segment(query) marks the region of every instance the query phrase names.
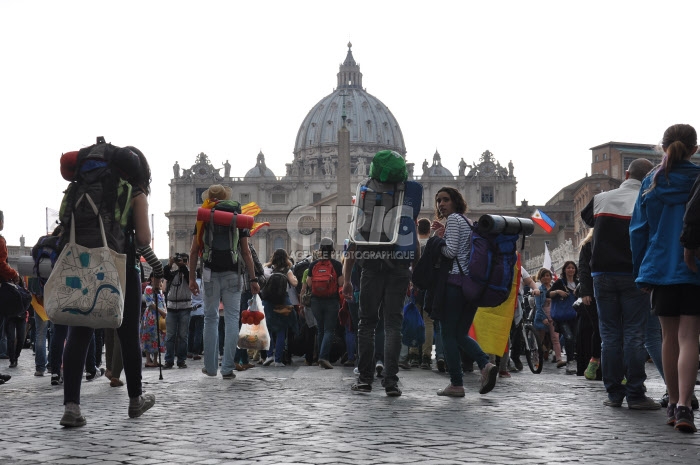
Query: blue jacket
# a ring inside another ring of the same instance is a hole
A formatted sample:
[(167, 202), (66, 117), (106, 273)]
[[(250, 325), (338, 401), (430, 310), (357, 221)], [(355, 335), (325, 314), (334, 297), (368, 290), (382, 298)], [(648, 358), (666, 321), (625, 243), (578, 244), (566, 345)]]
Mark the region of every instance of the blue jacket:
[(656, 285), (692, 284), (700, 286), (700, 273), (692, 273), (685, 264), (683, 258), (683, 248), (680, 241), (686, 204), (692, 187), (700, 172), (700, 167), (688, 161), (678, 163), (668, 175), (668, 181), (663, 173), (658, 176), (655, 188), (647, 194), (643, 193), (651, 186), (653, 171), (644, 179), (634, 209), (630, 226), (630, 237), (632, 253), (634, 277), (638, 287), (650, 287)]
[(535, 301), (536, 310), (534, 319), (533, 324), (536, 330), (544, 330), (549, 327), (543, 323), (543, 320), (548, 318), (545, 313), (543, 309), (547, 299), (547, 293), (548, 291), (543, 283), (539, 286), (540, 294), (534, 297)]

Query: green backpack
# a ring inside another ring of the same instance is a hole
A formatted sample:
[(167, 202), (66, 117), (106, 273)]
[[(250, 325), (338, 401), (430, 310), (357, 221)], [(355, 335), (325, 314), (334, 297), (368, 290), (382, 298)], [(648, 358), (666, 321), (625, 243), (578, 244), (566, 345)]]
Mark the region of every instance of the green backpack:
[(231, 200), (224, 200), (216, 203), (212, 208), (209, 222), (205, 224), (205, 230), (203, 235), (204, 249), (202, 257), (205, 266), (214, 268), (218, 270), (228, 269), (232, 264), (236, 264), (238, 259), (238, 253), (239, 231), (235, 223), (235, 214), (233, 224), (224, 226), (214, 224), (213, 220), (215, 211), (224, 211), (239, 214), (241, 213), (241, 207), (239, 202)]
[(406, 182), (408, 175), (405, 160), (399, 153), (389, 150), (384, 150), (376, 153), (371, 163), (369, 173), (370, 178), (378, 180), (384, 183), (393, 183)]

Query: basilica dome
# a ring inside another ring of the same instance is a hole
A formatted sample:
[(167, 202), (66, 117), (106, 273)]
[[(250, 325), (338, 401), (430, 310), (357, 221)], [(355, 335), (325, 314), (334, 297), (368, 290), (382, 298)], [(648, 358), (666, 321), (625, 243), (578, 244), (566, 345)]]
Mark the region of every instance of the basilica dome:
[(260, 151), (257, 157), (256, 165), (247, 172), (245, 176), (246, 179), (252, 178), (263, 177), (270, 177), (275, 178), (275, 174), (266, 166), (264, 154)]
[(354, 162), (360, 157), (370, 157), (380, 150), (393, 150), (405, 156), (406, 152), (403, 135), (396, 119), (387, 106), (374, 96), (365, 91), (362, 85), (362, 75), (359, 64), (354, 61), (351, 48), (352, 44), (348, 44), (348, 51), (345, 61), (341, 64), (337, 77), (337, 88), (311, 108), (299, 129), (294, 148), (295, 160), (318, 159), (328, 157), (336, 159), (338, 147), (338, 130), (342, 127), (344, 115), (346, 126), (350, 133), (351, 156)]

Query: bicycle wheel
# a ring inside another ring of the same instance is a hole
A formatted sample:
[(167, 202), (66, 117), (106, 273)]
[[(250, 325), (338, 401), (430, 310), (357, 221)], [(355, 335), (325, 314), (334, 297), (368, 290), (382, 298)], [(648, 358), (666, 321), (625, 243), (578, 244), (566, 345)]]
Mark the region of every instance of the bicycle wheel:
[(541, 342), (534, 329), (531, 325), (525, 325), (523, 329), (524, 330), (525, 344), (525, 353), (528, 365), (533, 374), (537, 374), (541, 373), (544, 361), (544, 355)]

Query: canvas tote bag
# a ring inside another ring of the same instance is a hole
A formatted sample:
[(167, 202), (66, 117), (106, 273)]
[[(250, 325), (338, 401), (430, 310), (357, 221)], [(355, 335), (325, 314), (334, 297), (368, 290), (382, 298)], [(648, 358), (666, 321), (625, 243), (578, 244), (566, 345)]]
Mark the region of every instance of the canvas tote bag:
[(57, 260), (45, 286), (44, 295), (45, 310), (50, 320), (56, 324), (97, 328), (117, 328), (121, 326), (124, 308), (124, 291), (126, 283), (126, 255), (113, 251), (108, 247), (102, 220), (92, 199), (87, 194), (83, 197), (88, 201), (99, 220), (103, 247), (90, 248), (79, 245), (75, 242), (75, 220), (71, 220), (70, 238)]

